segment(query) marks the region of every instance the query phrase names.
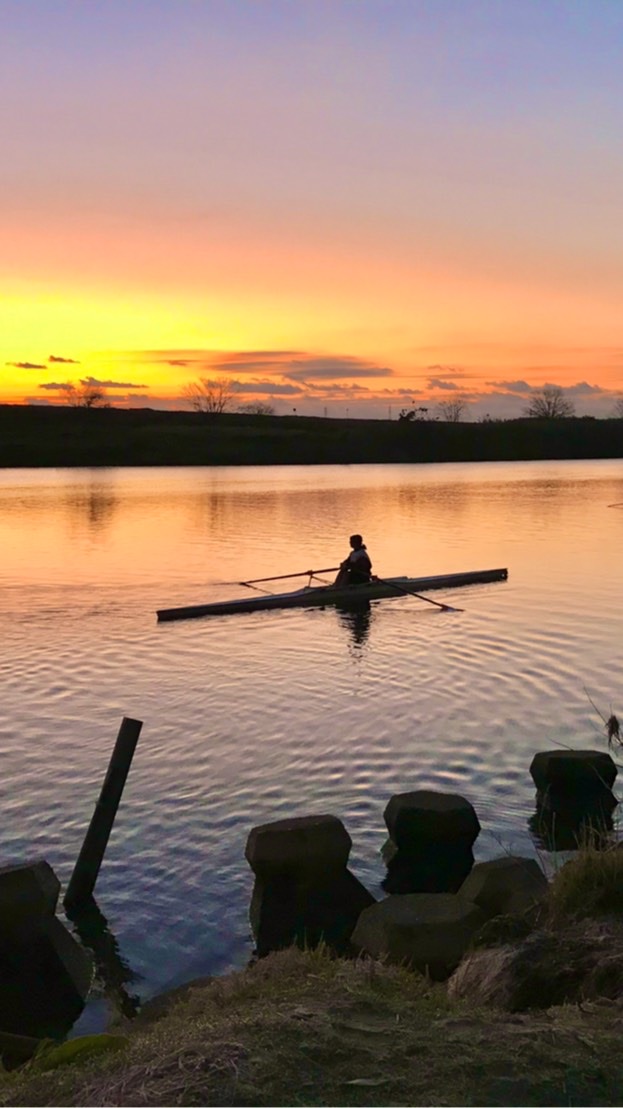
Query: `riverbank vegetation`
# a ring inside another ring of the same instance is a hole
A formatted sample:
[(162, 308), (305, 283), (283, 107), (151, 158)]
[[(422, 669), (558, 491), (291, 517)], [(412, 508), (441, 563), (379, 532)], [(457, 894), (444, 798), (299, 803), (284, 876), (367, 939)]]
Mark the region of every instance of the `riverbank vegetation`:
[(499, 1012), (449, 1000), (443, 988), (400, 968), (368, 962), (333, 961), (321, 953), (304, 953), (294, 949), (272, 956), (248, 970), (184, 990), (157, 1020), (147, 1011), (128, 1033), (126, 1046), (89, 1061), (48, 1070), (35, 1063), (5, 1078), (0, 1086), (0, 1103), (7, 1105), (506, 1105), (620, 1105), (623, 1085), (618, 1008), (588, 1003), (526, 1013)]
[[(527, 926), (531, 952), (522, 976), (523, 1003), (483, 1004), (450, 985), (434, 984), (416, 972), (369, 960), (332, 959), (324, 949), (308, 952), (291, 949), (268, 957), (243, 971), (188, 985), (147, 1004), (136, 1021), (115, 1027), (110, 1049), (69, 1065), (58, 1065), (58, 1054), (42, 1055), (0, 1081), (0, 1105), (527, 1105), (618, 1105), (623, 1100), (623, 1063), (620, 1052), (623, 998), (623, 923), (619, 902), (623, 854), (616, 846), (602, 853), (586, 847), (553, 878), (548, 899)], [(496, 954), (488, 939), (464, 960), (491, 959), (486, 970), (490, 977)], [(509, 937), (496, 949), (508, 968)], [(586, 903), (586, 888), (601, 890)]]
[(598, 420), (590, 418), (541, 419), (535, 418), (474, 423), (431, 420), (379, 420), (319, 418), (248, 413), (138, 410), (91, 407), (0, 405), (0, 467), (322, 464), (486, 461), (509, 460), (614, 458), (623, 457), (623, 419)]

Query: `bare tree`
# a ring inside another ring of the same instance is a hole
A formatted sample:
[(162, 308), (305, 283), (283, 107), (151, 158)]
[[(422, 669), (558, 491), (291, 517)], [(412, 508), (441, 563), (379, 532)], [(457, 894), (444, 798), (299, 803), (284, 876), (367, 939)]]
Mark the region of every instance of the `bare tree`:
[(613, 411), (614, 413), (614, 418), (623, 418), (623, 397), (619, 397), (615, 402)]
[(182, 395), (187, 403), (196, 411), (211, 414), (221, 414), (232, 406), (234, 395), (234, 391), (231, 381), (227, 378), (207, 378), (201, 377), (197, 381), (189, 383), (182, 390)]
[(268, 402), (260, 401), (252, 401), (242, 405), (237, 409), (240, 413), (265, 416), (270, 416), (275, 414), (275, 409), (274, 405)]
[(570, 418), (576, 413), (573, 402), (566, 397), (561, 387), (553, 385), (545, 385), (542, 389), (534, 393), (524, 411), (524, 415), (532, 418), (549, 419)]
[(68, 381), (59, 388), (64, 398), (65, 402), (71, 406), (88, 408), (99, 407), (110, 407), (105, 388), (87, 381), (80, 381), (77, 386), (74, 382)]
[(456, 423), (460, 421), (468, 406), (467, 401), (460, 397), (456, 397), (442, 401), (437, 405), (442, 419), (447, 422)]

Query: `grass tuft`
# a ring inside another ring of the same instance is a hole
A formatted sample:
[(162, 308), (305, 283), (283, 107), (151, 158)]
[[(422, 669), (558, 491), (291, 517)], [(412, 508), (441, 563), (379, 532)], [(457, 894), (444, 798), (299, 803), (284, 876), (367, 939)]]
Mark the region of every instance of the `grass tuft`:
[(582, 845), (575, 857), (559, 869), (551, 882), (548, 899), (552, 922), (573, 918), (597, 917), (623, 913), (623, 850), (616, 844), (602, 850), (588, 842)]

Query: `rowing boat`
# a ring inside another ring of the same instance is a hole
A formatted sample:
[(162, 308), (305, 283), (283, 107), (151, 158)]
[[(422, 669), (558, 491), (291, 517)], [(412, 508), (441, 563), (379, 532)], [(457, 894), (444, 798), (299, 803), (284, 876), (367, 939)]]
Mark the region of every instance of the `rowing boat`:
[(363, 584), (337, 587), (333, 585), (323, 586), (309, 586), (287, 593), (261, 595), (199, 605), (159, 610), (157, 614), (158, 621), (164, 621), (249, 612), (271, 609), (348, 604), (364, 601), (396, 597), (407, 592), (425, 591), (499, 581), (507, 578), (509, 572), (505, 568), (414, 578), (403, 576)]

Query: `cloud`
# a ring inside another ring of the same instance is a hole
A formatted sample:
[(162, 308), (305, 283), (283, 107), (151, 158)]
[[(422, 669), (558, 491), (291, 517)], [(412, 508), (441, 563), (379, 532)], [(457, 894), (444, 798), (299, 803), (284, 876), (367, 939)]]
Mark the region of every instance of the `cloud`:
[(533, 389), (526, 381), (522, 380), (508, 381), (503, 380), (501, 381), (487, 381), (486, 385), (495, 389), (500, 389), (506, 393), (528, 393)]
[(321, 384), (314, 384), (308, 381), (304, 386), (315, 396), (341, 396), (348, 397), (359, 396), (364, 393), (369, 393), (370, 391), (367, 386), (352, 384), (332, 382)]
[(460, 378), (466, 376), (466, 372), (462, 368), (447, 365), (435, 364), (427, 367), (428, 373), (438, 374), (442, 374), (444, 379)]
[(104, 380), (98, 379), (92, 376), (88, 376), (80, 380), (80, 384), (87, 387), (119, 388), (124, 389), (145, 389), (149, 387), (147, 384), (143, 384), (128, 382), (123, 382), (112, 380)]
[(131, 358), (133, 362), (142, 362), (150, 364), (163, 364), (182, 367), (190, 365), (195, 366), (199, 365), (212, 370), (230, 370), (240, 372), (255, 372), (257, 368), (275, 365), (278, 370), (283, 360), (298, 357), (301, 352), (294, 350), (272, 350), (228, 351), (205, 349), (163, 349), (159, 350), (127, 351), (118, 355), (127, 358)]
[(125, 355), (135, 361), (199, 369), (207, 373), (231, 373), (236, 375), (257, 374), (264, 376), (269, 374), (295, 381), (386, 377), (393, 376), (393, 370), (385, 366), (379, 366), (358, 357), (344, 355), (326, 356), (298, 350), (271, 350), (214, 351), (210, 350), (168, 350), (135, 352)]
[(375, 378), (393, 376), (393, 372), (390, 368), (377, 366), (358, 358), (345, 356), (327, 357), (309, 357), (298, 359), (294, 364), (283, 370), (283, 375), (289, 379), (301, 381), (331, 379)]
[(44, 364), (34, 363), (27, 362), (26, 361), (22, 362), (9, 362), (5, 363), (6, 365), (17, 368), (30, 370), (41, 369), (45, 370), (48, 367)]
[(65, 357), (51, 355), (48, 359), (49, 363), (77, 364), (80, 364), (80, 362), (74, 359), (70, 358), (63, 358)]
[(292, 384), (280, 382), (276, 382), (268, 379), (262, 379), (258, 380), (246, 381), (232, 380), (229, 383), (234, 392), (244, 394), (278, 395), (289, 396), (300, 396), (304, 395), (304, 391), (300, 386)]
[(283, 375), (283, 364), (279, 359), (271, 358), (266, 358), (262, 359), (258, 358), (237, 357), (234, 359), (224, 359), (208, 363), (206, 367), (213, 371), (224, 372), (232, 371), (241, 374), (271, 371), (279, 375)]
[(292, 351), (267, 351), (265, 352), (243, 352), (229, 355), (207, 363), (206, 368), (219, 372), (231, 371), (240, 374), (269, 372), (287, 379), (303, 382), (309, 380), (367, 378), (391, 376), (393, 371), (386, 367), (379, 367), (356, 357), (342, 356), (324, 357)]
[(428, 379), (428, 388), (452, 391), (456, 391), (462, 387), (449, 381), (434, 377)]
[(586, 382), (579, 382), (574, 385), (565, 387), (564, 391), (569, 394), (582, 395), (587, 395), (604, 393), (606, 390), (599, 386), (590, 384)]
[(222, 370), (232, 370), (240, 373), (255, 372), (259, 369), (265, 371), (270, 368), (275, 372), (281, 374), (285, 365), (289, 365), (291, 358), (305, 357), (304, 353), (298, 351), (282, 350), (267, 350), (265, 351), (249, 351), (233, 352), (219, 355), (217, 360), (210, 360), (212, 368)]
[[(102, 380), (89, 376), (80, 380), (80, 384), (85, 387), (115, 388), (124, 389), (146, 389), (150, 386), (143, 384), (138, 384), (127, 382), (120, 382), (112, 380)], [(58, 382), (40, 383), (37, 388), (52, 391), (56, 391), (65, 389), (73, 383), (67, 381), (63, 382)]]

